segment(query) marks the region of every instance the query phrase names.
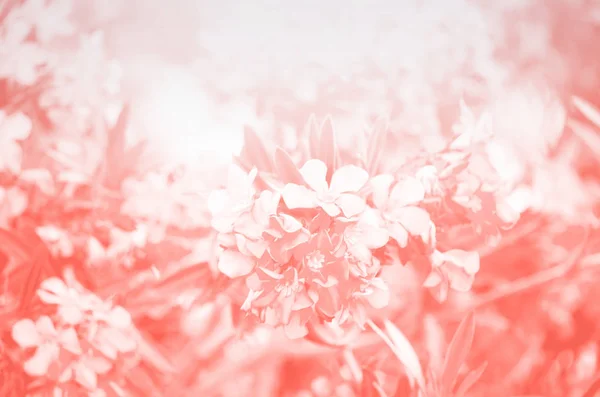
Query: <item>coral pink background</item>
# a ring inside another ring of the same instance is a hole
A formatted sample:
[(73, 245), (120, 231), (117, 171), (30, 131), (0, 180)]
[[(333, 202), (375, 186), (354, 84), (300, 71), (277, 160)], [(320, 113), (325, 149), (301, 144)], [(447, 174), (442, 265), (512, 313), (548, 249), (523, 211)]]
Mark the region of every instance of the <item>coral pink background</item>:
[(600, 4), (583, 0), (514, 0), (495, 3), (473, 0), (243, 2), (239, 1), (0, 0), (0, 396), (403, 397), (591, 397), (600, 395), (600, 326), (598, 306), (600, 159), (600, 46)]

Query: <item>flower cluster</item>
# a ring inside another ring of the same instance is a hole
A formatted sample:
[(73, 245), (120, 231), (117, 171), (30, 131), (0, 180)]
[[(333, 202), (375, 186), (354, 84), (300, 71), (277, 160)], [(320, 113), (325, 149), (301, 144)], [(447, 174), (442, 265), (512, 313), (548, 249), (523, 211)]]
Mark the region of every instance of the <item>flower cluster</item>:
[[(367, 320), (366, 308), (386, 308), (390, 297), (388, 287), (380, 276), (383, 266), (414, 263), (427, 273), (426, 285), (438, 290), (439, 299), (445, 299), (449, 288), (461, 291), (469, 290), (479, 266), (478, 253), (444, 248), (438, 244), (438, 234), (447, 235), (455, 227), (468, 225), (479, 231), (508, 225), (500, 216), (496, 204), (501, 202), (482, 173), (472, 159), (478, 159), (476, 144), (456, 145), (466, 138), (461, 134), (441, 152), (391, 167), (395, 172), (380, 173), (375, 163), (377, 152), (366, 154), (367, 161), (356, 160), (338, 150), (331, 124), (327, 121), (321, 129), (312, 132), (308, 152), (298, 158), (309, 158), (299, 167), (288, 153), (277, 147), (273, 156), (253, 132), (246, 133), (246, 146), (237, 164), (231, 165), (226, 187), (212, 193), (209, 204), (220, 247), (218, 270), (232, 279), (243, 278), (249, 293), (241, 308), (261, 322), (274, 326), (283, 326), (290, 337), (305, 337), (310, 321), (363, 326)], [(385, 139), (375, 133), (371, 140), (385, 146)]]
[(55, 277), (44, 280), (38, 290), (38, 296), (43, 303), (56, 309), (55, 314), (49, 315), (44, 314), (35, 319), (21, 319), (12, 326), (12, 337), (21, 348), (34, 353), (24, 361), (24, 372), (33, 377), (43, 377), (56, 383), (55, 393), (65, 393), (79, 389), (88, 391), (92, 396), (104, 396), (107, 390), (118, 390), (120, 380), (113, 371), (120, 360), (130, 357), (137, 347), (137, 343), (133, 336), (131, 317), (125, 309), (102, 300), (92, 293), (85, 290), (67, 273), (64, 280)]

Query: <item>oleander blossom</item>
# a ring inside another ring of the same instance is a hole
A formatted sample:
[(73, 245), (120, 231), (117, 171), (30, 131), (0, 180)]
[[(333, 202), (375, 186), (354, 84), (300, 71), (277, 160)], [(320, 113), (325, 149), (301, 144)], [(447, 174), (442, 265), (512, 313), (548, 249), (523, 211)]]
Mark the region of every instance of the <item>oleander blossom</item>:
[(90, 395), (101, 395), (110, 384), (119, 381), (118, 373), (112, 371), (121, 360), (133, 354), (137, 347), (131, 316), (124, 308), (103, 300), (94, 294), (84, 289), (75, 279), (72, 273), (66, 272), (64, 279), (55, 277), (44, 280), (37, 291), (41, 302), (51, 307), (57, 307), (54, 315), (43, 315), (34, 320), (27, 318), (17, 321), (12, 328), (12, 337), (21, 348), (27, 350), (33, 349), (33, 354), (24, 361), (23, 369), (29, 376), (46, 378), (56, 383), (55, 394), (84, 390)]
[[(465, 190), (465, 182), (482, 175), (470, 172), (469, 155), (474, 146), (458, 149), (450, 144), (435, 155), (416, 153), (412, 162), (384, 167), (398, 172), (380, 174), (377, 165), (383, 159), (371, 150), (378, 145), (372, 143), (366, 156), (345, 153), (337, 147), (332, 127), (322, 131), (311, 131), (307, 152), (290, 154), (279, 148), (273, 150), (254, 133), (246, 132), (246, 145), (237, 163), (231, 165), (225, 185), (211, 194), (209, 201), (213, 228), (218, 234), (219, 248), (217, 266), (220, 272), (232, 279), (243, 279), (248, 294), (240, 308), (261, 323), (283, 328), (290, 338), (307, 336), (310, 322), (363, 327), (369, 310), (386, 308), (390, 299), (389, 288), (380, 276), (383, 267), (408, 265), (426, 259), (430, 273), (425, 284), (437, 297), (441, 287), (444, 300), (449, 288), (458, 291), (469, 290), (479, 266), (477, 254), (456, 249), (441, 251), (436, 248), (438, 229), (447, 233), (455, 226), (493, 222), (501, 196), (478, 189), (484, 180), (475, 180), (475, 189)], [(386, 141), (380, 135), (370, 138), (382, 148)], [(482, 231), (481, 225), (474, 225), (474, 231)], [(306, 160), (297, 165), (292, 158)], [(457, 200), (467, 195), (469, 200)], [(365, 163), (356, 158), (367, 158)]]

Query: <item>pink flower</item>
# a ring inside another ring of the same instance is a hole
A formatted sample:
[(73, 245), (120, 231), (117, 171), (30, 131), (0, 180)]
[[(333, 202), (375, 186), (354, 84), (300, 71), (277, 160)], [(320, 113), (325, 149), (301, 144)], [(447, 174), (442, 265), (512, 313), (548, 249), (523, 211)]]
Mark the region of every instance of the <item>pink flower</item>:
[(218, 263), (217, 265), (220, 272), (232, 279), (248, 275), (252, 272), (256, 264), (256, 259), (243, 254), (235, 249), (230, 249), (226, 248), (218, 255)]
[(0, 225), (3, 227), (8, 227), (8, 222), (12, 219), (21, 215), (27, 209), (28, 201), (28, 197), (24, 191), (17, 187), (13, 187), (6, 189), (0, 187)]
[(7, 170), (16, 174), (21, 170), (22, 154), (22, 149), (19, 142), (28, 138), (32, 129), (32, 122), (28, 117), (21, 113), (16, 113), (8, 116), (5, 112), (0, 110), (0, 146), (1, 150), (0, 159), (0, 170)]
[(372, 250), (380, 248), (386, 245), (389, 239), (388, 231), (382, 226), (377, 213), (369, 208), (360, 216), (359, 221), (345, 228), (343, 235), (349, 253), (357, 259), (364, 263), (370, 263), (372, 256)]
[(209, 210), (213, 217), (211, 224), (214, 229), (222, 233), (228, 233), (233, 231), (234, 224), (243, 213), (251, 210), (256, 192), (254, 185), (258, 170), (254, 169), (248, 173), (244, 172), (240, 167), (233, 165), (229, 169), (226, 189), (217, 190), (211, 193), (208, 203)]
[(74, 252), (74, 245), (67, 232), (57, 227), (50, 225), (36, 227), (36, 234), (49, 245), (54, 255), (60, 255), (66, 257), (72, 256)]
[(86, 296), (76, 285), (68, 285), (61, 279), (55, 277), (42, 281), (38, 292), (40, 299), (45, 303), (58, 305), (58, 315), (65, 323), (73, 325), (79, 324), (83, 321), (85, 311), (91, 308), (91, 302), (89, 296)]
[(364, 298), (373, 308), (380, 309), (386, 307), (390, 301), (390, 292), (388, 287), (386, 283), (380, 278), (376, 277), (369, 281), (359, 292), (355, 292), (353, 296)]
[(111, 370), (113, 366), (112, 362), (101, 356), (93, 354), (91, 350), (85, 353), (87, 354), (82, 355), (75, 361), (69, 364), (61, 374), (59, 378), (59, 382), (64, 383), (68, 382), (73, 379), (80, 385), (90, 391), (95, 391), (98, 386), (98, 375), (102, 375), (107, 373)]
[(20, 320), (12, 327), (12, 336), (16, 343), (23, 348), (37, 347), (35, 354), (25, 362), (24, 369), (30, 376), (42, 376), (46, 374), (51, 364), (58, 359), (61, 347), (70, 352), (77, 355), (81, 353), (81, 349), (77, 335), (73, 328), (69, 328), (62, 330), (57, 330), (48, 316), (41, 316), (35, 323), (29, 319)]
[(454, 290), (460, 292), (466, 292), (471, 289), (475, 276), (480, 268), (480, 260), (478, 252), (465, 251), (457, 249), (453, 249), (445, 252), (436, 251), (432, 256), (433, 264), (433, 268), (430, 274), (424, 283), (424, 286), (435, 290), (438, 299), (442, 301), (446, 299), (449, 287)]
[(372, 197), (374, 206), (380, 210), (383, 219), (390, 235), (402, 248), (407, 245), (409, 235), (416, 236), (428, 235), (431, 225), (430, 217), (427, 211), (417, 206), (425, 198), (425, 190), (422, 184), (416, 178), (406, 177), (394, 184), (395, 178), (391, 175), (383, 174), (370, 179), (373, 192)]
[(278, 269), (272, 270), (265, 266), (258, 269), (247, 281), (250, 292), (243, 306), (246, 311), (254, 308), (260, 311), (265, 323), (275, 326), (282, 325), (289, 338), (299, 338), (305, 336), (307, 332), (305, 325), (312, 313), (312, 308), (318, 299), (317, 295), (308, 291), (305, 284), (306, 280), (299, 276), (297, 269), (291, 267), (282, 271)]
[(282, 194), (286, 206), (290, 209), (309, 209), (321, 207), (330, 217), (335, 217), (342, 213), (347, 218), (353, 217), (361, 213), (365, 207), (365, 200), (357, 195), (369, 179), (368, 173), (362, 168), (352, 165), (343, 166), (334, 172), (329, 186), (326, 179), (327, 171), (327, 165), (320, 160), (313, 159), (306, 162), (299, 171), (308, 187), (291, 183), (287, 184), (283, 189)]

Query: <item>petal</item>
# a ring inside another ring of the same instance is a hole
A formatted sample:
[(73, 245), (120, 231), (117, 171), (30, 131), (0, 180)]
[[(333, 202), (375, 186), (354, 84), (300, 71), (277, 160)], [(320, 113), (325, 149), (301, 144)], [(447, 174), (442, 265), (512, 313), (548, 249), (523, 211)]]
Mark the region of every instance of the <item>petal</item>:
[(398, 223), (389, 223), (388, 226), (388, 230), (391, 238), (397, 242), (399, 246), (403, 248), (407, 246), (408, 240), (408, 233), (406, 229), (402, 225)]
[(235, 215), (221, 216), (216, 217), (211, 220), (211, 225), (217, 232), (222, 233), (230, 233), (233, 229), (235, 223), (239, 217), (238, 214), (233, 214)]
[(70, 352), (78, 355), (82, 353), (81, 347), (79, 341), (76, 331), (72, 328), (68, 328), (60, 333), (58, 337), (58, 341), (60, 345)]
[(354, 165), (347, 165), (340, 168), (333, 174), (329, 190), (336, 193), (357, 192), (368, 182), (369, 174), (363, 169)]
[(389, 234), (387, 230), (383, 228), (371, 226), (365, 228), (365, 232), (363, 234), (362, 242), (371, 249), (376, 249), (380, 248), (384, 246), (388, 243), (389, 239)]
[(31, 376), (42, 376), (46, 375), (50, 366), (54, 360), (58, 357), (59, 351), (58, 346), (51, 344), (42, 344), (36, 351), (33, 357), (26, 361), (24, 365), (24, 369), (27, 374)]
[(87, 357), (85, 360), (87, 366), (97, 374), (106, 374), (113, 366), (111, 362), (105, 358), (97, 356)]
[(349, 244), (347, 248), (349, 253), (358, 260), (363, 263), (370, 263), (372, 258), (372, 252), (367, 246), (362, 243), (355, 243), (353, 244)]
[(250, 274), (254, 268), (255, 264), (253, 259), (233, 250), (225, 250), (220, 256), (218, 262), (218, 268), (222, 273), (231, 278), (241, 277)]
[(401, 180), (392, 188), (389, 199), (392, 210), (396, 207), (402, 207), (415, 204), (421, 202), (425, 196), (425, 190), (423, 184), (418, 179), (410, 177), (412, 178), (406, 178)]
[(300, 170), (300, 172), (304, 180), (315, 192), (322, 193), (328, 191), (327, 181), (326, 183), (327, 168), (326, 164), (322, 160), (312, 159), (308, 160)]
[(344, 214), (344, 217), (351, 218), (358, 215), (364, 211), (366, 207), (366, 203), (364, 199), (354, 194), (345, 193), (340, 195), (336, 201), (336, 203), (340, 208)]
[(61, 305), (58, 310), (58, 314), (62, 319), (64, 321), (68, 324), (72, 325), (76, 325), (82, 322), (84, 315), (80, 307), (77, 306), (73, 303), (66, 303), (65, 305)]
[(278, 223), (283, 231), (287, 233), (293, 233), (299, 231), (302, 227), (302, 223), (294, 217), (284, 214), (278, 216), (280, 217), (275, 218)]
[(27, 138), (30, 134), (32, 129), (32, 123), (31, 119), (22, 113), (15, 113), (4, 121), (3, 126), (2, 124), (3, 131), (7, 131), (10, 136), (13, 140), (23, 140)]
[(57, 296), (56, 294), (48, 292), (48, 291), (40, 289), (38, 289), (37, 294), (41, 300), (45, 303), (49, 304), (53, 304), (57, 305), (63, 302), (63, 298), (61, 296)]
[(318, 205), (331, 217), (337, 217), (341, 212), (340, 208), (335, 204), (333, 203), (328, 203), (322, 202)]
[(282, 195), (284, 202), (289, 209), (308, 209), (317, 207), (317, 194), (314, 192), (303, 186), (289, 183), (283, 188)]
[(400, 209), (394, 214), (395, 219), (412, 235), (417, 236), (428, 233), (431, 227), (430, 216), (426, 210), (418, 207), (405, 207)]
[(443, 256), (449, 261), (465, 270), (469, 274), (475, 275), (480, 269), (480, 258), (478, 252), (474, 251), (465, 251), (463, 250), (455, 249), (444, 252)]
[(451, 264), (443, 265), (444, 270), (447, 272), (447, 276), (450, 282), (450, 287), (454, 290), (460, 292), (467, 292), (471, 289), (474, 279), (474, 275), (467, 272), (462, 268)]
[(57, 332), (53, 323), (51, 319), (47, 316), (41, 316), (36, 322), (36, 327), (40, 334), (42, 335), (49, 336), (53, 336), (57, 335)]
[(246, 247), (251, 254), (255, 257), (257, 258), (261, 258), (264, 254), (268, 247), (268, 243), (266, 241), (262, 240), (247, 240), (246, 243)]
[(40, 286), (40, 288), (52, 293), (58, 296), (63, 296), (67, 295), (68, 291), (67, 287), (64, 282), (60, 279), (56, 277), (52, 277), (43, 281)]
[(41, 339), (35, 324), (32, 320), (28, 319), (23, 319), (14, 324), (12, 328), (12, 338), (19, 346), (23, 348), (27, 348), (37, 346), (41, 343)]
[(75, 369), (75, 379), (77, 383), (86, 388), (90, 390), (94, 390), (97, 386), (97, 376), (95, 372), (91, 369), (86, 366), (82, 363), (78, 363)]
[(387, 286), (382, 280), (374, 279), (372, 285), (372, 290), (370, 294), (366, 295), (366, 299), (372, 307), (376, 309), (380, 309), (388, 306), (390, 299), (390, 292)]
[(131, 315), (127, 310), (120, 306), (116, 306), (110, 311), (107, 322), (111, 327), (123, 329), (129, 327), (132, 323)]
[(389, 195), (391, 186), (394, 181), (394, 176), (387, 174), (382, 174), (371, 178), (370, 183), (372, 190), (372, 194), (373, 202), (376, 208), (380, 209), (384, 208), (388, 200)]

